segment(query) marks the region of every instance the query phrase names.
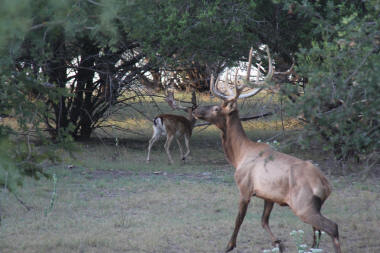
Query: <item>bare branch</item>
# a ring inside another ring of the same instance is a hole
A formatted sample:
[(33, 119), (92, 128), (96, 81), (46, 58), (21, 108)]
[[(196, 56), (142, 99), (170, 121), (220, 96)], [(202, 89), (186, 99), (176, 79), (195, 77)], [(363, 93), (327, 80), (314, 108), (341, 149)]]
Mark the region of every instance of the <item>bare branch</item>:
[[(243, 117), (240, 118), (241, 121), (246, 121), (253, 120), (266, 117), (270, 116), (274, 114), (273, 112), (266, 112), (268, 113), (258, 114), (260, 115), (255, 115)], [(205, 123), (198, 123), (194, 125), (194, 127), (198, 127), (203, 126), (211, 125), (213, 124), (207, 122)]]

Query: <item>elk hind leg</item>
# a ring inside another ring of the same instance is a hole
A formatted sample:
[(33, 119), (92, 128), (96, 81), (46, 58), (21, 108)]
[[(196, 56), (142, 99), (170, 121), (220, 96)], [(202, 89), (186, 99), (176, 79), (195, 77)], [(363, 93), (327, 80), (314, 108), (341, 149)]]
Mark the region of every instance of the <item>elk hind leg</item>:
[(336, 253), (341, 253), (339, 238), (338, 225), (332, 221), (325, 217), (320, 213), (321, 205), (322, 207), (322, 202), (320, 198), (316, 196), (313, 196), (312, 202), (312, 206), (302, 215), (300, 215), (300, 217), (304, 222), (312, 225), (313, 229), (325, 231), (332, 239), (333, 244), (335, 252)]
[[(321, 230), (320, 230), (313, 226), (313, 241), (312, 248), (319, 247), (319, 243), (321, 238)], [(317, 238), (317, 231), (318, 233), (318, 241)]]

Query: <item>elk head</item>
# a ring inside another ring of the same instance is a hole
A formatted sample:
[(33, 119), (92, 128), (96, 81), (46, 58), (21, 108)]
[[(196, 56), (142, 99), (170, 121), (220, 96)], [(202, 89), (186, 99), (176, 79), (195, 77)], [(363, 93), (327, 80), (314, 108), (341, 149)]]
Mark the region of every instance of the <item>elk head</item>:
[[(228, 90), (228, 95), (221, 91), (220, 87), (219, 76), (217, 78), (215, 82), (213, 74), (211, 75), (210, 86), (210, 90), (213, 95), (223, 100), (223, 104), (219, 105), (205, 106), (199, 107), (193, 112), (193, 116), (198, 119), (202, 119), (211, 123), (222, 129), (225, 127), (226, 121), (227, 116), (234, 114), (238, 114), (237, 100), (240, 98), (247, 98), (253, 96), (257, 94), (263, 89), (265, 84), (272, 78), (273, 74), (273, 68), (269, 49), (266, 45), (266, 49), (268, 57), (268, 61), (269, 69), (267, 74), (264, 80), (259, 81), (258, 75), (254, 84), (257, 88), (251, 88), (246, 85), (250, 83), (248, 74), (250, 73), (251, 64), (249, 64), (247, 73), (247, 77), (245, 82), (241, 80), (237, 81), (237, 71), (235, 75), (234, 85), (234, 89), (229, 88), (227, 83), (224, 88)], [(251, 48), (250, 55), (250, 59), (252, 50)]]

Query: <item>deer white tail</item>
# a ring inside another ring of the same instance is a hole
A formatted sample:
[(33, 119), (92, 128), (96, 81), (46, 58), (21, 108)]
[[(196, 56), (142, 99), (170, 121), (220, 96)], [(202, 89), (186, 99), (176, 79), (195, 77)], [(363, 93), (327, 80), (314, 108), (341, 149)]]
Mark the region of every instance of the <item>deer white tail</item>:
[(154, 131), (153, 136), (157, 136), (157, 137), (161, 136), (165, 136), (166, 134), (166, 130), (165, 126), (161, 117), (155, 117), (153, 121), (153, 129)]

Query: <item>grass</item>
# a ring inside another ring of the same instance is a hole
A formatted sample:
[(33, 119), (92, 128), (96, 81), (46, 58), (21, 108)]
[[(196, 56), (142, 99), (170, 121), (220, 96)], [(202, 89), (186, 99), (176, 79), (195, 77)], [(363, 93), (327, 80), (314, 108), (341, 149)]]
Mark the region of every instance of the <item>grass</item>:
[[(0, 192), (0, 203), (2, 222), (0, 228), (0, 253), (21, 252), (165, 252), (222, 252), (232, 232), (237, 211), (239, 194), (233, 178), (234, 170), (225, 160), (221, 147), (219, 132), (214, 127), (196, 128), (191, 141), (192, 154), (186, 165), (179, 162), (179, 153), (174, 144), (172, 154), (175, 164), (169, 165), (163, 149), (163, 140), (153, 147), (151, 164), (145, 164), (147, 142), (152, 131), (148, 121), (136, 115), (134, 119), (137, 125), (125, 124), (142, 134), (138, 135), (115, 130), (107, 135), (100, 131), (96, 133), (91, 141), (78, 144), (81, 152), (76, 154), (76, 159), (62, 155), (64, 161), (60, 164), (47, 166), (48, 171), (57, 175), (56, 198), (52, 207), (45, 215), (45, 210), (50, 208), (53, 189), (53, 181), (44, 179), (37, 181), (27, 179), (19, 194), (33, 210), (27, 211), (15, 201), (13, 196), (4, 191)], [(369, 178), (364, 180), (354, 177), (345, 177), (330, 174), (329, 178), (335, 189), (321, 211), (339, 224), (343, 252), (380, 252), (380, 187), (378, 178)], [(235, 252), (260, 252), (271, 247), (269, 236), (261, 227), (262, 200), (253, 197), (245, 220), (240, 231)], [(312, 241), (312, 228), (301, 222), (288, 208), (275, 206), (270, 222), (273, 232), (283, 241), (288, 252), (296, 252), (296, 246), (289, 233), (294, 230), (304, 230), (306, 242), (309, 246)], [(270, 120), (245, 123), (248, 134), (254, 140), (269, 138), (276, 135), (281, 128), (281, 124)], [(289, 148), (287, 152), (305, 159), (312, 159), (322, 165), (323, 155), (317, 152), (309, 153)], [(324, 235), (319, 246), (326, 252), (333, 252), (331, 239)], [(111, 119), (120, 123), (128, 116), (121, 114)], [(115, 135), (120, 139), (118, 146), (115, 145)]]
[[(27, 180), (20, 194), (34, 208), (28, 213), (5, 192), (1, 193), (2, 223), (0, 230), (0, 252), (220, 252), (226, 245), (232, 231), (238, 204), (238, 192), (233, 179), (233, 170), (224, 160), (224, 156), (218, 145), (219, 139), (212, 135), (207, 139), (200, 137), (192, 139), (193, 157), (187, 164), (181, 165), (176, 155), (176, 165), (167, 166), (167, 159), (158, 146), (154, 149), (152, 164), (145, 164), (145, 148), (146, 144), (143, 140), (131, 143), (127, 140), (117, 148), (113, 145), (90, 143), (82, 143), (82, 153), (73, 161), (68, 160), (63, 164), (48, 169), (57, 175), (57, 197), (53, 208), (45, 217), (44, 210), (49, 207), (54, 182), (45, 180), (37, 181)], [(323, 213), (339, 224), (343, 252), (378, 252), (380, 248), (378, 241), (380, 234), (380, 205), (378, 201), (380, 194), (380, 186), (372, 179), (352, 182), (352, 178), (330, 176), (335, 190), (324, 206)], [(239, 235), (237, 252), (260, 252), (270, 246), (270, 239), (260, 224), (263, 201), (259, 199), (253, 199)], [(306, 238), (310, 245), (312, 233), (311, 228), (300, 221), (286, 208), (276, 206), (271, 217), (271, 225), (276, 235), (284, 241), (288, 252), (295, 252), (295, 245), (288, 233), (295, 229), (306, 230)], [(320, 246), (327, 252), (332, 252), (331, 242), (329, 236), (323, 236)]]

